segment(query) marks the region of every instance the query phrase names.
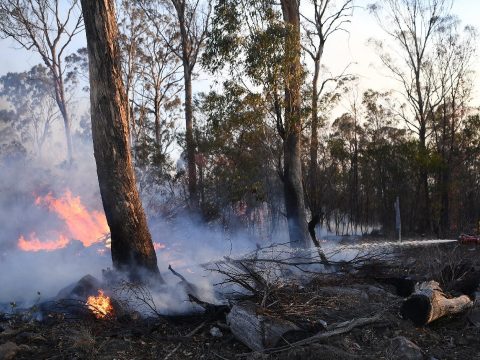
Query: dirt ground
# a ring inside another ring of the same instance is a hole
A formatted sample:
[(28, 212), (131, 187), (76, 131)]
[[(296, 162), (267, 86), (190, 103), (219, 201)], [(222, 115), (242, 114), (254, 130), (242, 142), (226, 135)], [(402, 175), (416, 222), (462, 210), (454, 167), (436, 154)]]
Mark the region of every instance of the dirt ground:
[[(466, 266), (476, 268), (479, 264), (479, 248), (468, 246), (444, 246), (435, 248), (403, 250), (398, 256), (402, 260), (391, 266), (369, 266), (354, 273), (333, 275), (317, 275), (307, 286), (283, 288), (275, 293), (275, 298), (265, 310), (269, 316), (292, 320), (305, 331), (304, 337), (322, 331), (322, 323), (331, 324), (381, 313), (381, 320), (373, 324), (356, 328), (345, 334), (334, 336), (323, 342), (287, 348), (281, 351), (270, 353), (255, 353), (236, 339), (221, 318), (202, 315), (145, 319), (127, 316), (118, 319), (100, 320), (90, 317), (71, 319), (54, 316), (43, 322), (27, 321), (20, 316), (0, 315), (0, 359), (233, 359), (401, 359), (406, 357), (393, 351), (391, 345), (392, 339), (401, 336), (411, 341), (421, 349), (424, 359), (480, 359), (480, 308), (475, 307), (466, 313), (440, 319), (423, 328), (416, 328), (412, 323), (401, 318), (399, 312), (403, 298), (395, 294), (395, 288), (384, 280), (394, 275), (411, 276), (420, 279), (433, 279), (439, 281), (447, 291), (458, 271)], [(353, 289), (350, 293), (340, 295), (325, 293), (324, 289), (332, 286)]]

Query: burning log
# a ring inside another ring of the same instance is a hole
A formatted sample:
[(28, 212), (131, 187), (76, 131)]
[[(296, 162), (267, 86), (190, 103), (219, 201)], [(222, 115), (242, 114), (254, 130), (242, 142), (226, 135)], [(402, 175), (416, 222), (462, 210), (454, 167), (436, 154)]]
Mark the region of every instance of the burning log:
[(473, 306), (473, 301), (466, 295), (453, 298), (447, 298), (440, 287), (439, 283), (435, 281), (431, 281), (416, 284), (415, 292), (402, 304), (401, 313), (404, 318), (409, 319), (417, 326), (424, 326), (444, 316), (456, 314), (460, 313)]
[(251, 349), (255, 351), (262, 351), (266, 349), (278, 346), (280, 341), (288, 334), (303, 332), (296, 325), (289, 321), (272, 317), (266, 314), (262, 308), (251, 302), (247, 301), (240, 304), (234, 305), (227, 317), (227, 323), (235, 337)]

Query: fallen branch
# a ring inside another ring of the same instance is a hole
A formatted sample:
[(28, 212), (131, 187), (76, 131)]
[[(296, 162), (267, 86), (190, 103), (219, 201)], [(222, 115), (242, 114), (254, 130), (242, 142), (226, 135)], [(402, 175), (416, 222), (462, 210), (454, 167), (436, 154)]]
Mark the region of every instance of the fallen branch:
[(380, 322), (382, 314), (378, 314), (372, 317), (354, 319), (350, 321), (340, 323), (336, 325), (333, 325), (334, 329), (326, 332), (320, 332), (308, 338), (283, 346), (266, 350), (265, 352), (270, 353), (275, 353), (284, 351), (290, 349), (294, 347), (306, 345), (310, 344), (338, 335), (350, 332), (355, 328), (364, 326), (375, 323)]

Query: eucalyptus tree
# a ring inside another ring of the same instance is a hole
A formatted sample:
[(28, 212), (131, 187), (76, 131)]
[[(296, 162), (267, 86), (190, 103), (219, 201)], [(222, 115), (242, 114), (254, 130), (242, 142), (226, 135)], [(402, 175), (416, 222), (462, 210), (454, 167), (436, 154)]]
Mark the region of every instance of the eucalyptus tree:
[(295, 0), (283, 0), (278, 4), (268, 1), (227, 0), (229, 1), (218, 1), (215, 6), (212, 27), (207, 40), (207, 47), (204, 57), (205, 62), (212, 71), (230, 70), (232, 75), (240, 82), (247, 80), (263, 94), (270, 116), (273, 120), (282, 143), (282, 151), (279, 163), (279, 173), (283, 184), (286, 215), (291, 246), (304, 247), (308, 246), (309, 240), (303, 183), (302, 158), (302, 132), (304, 124), (302, 105), (302, 86), (306, 77), (301, 61), (302, 52), (300, 2)]
[(381, 61), (400, 85), (402, 94), (410, 107), (403, 108), (400, 114), (410, 130), (417, 134), (419, 144), (420, 176), (421, 202), (420, 200), (421, 211), (419, 222), (419, 231), (428, 232), (432, 231), (431, 214), (431, 202), (429, 184), (429, 154), (427, 142), (431, 134), (429, 127), (432, 120), (431, 109), (437, 107), (441, 102), (436, 90), (438, 86), (433, 67), (436, 61), (435, 42), (435, 35), (451, 22), (450, 12), (452, 0), (385, 0), (380, 3), (369, 6), (390, 41), (374, 41)]
[(83, 30), (82, 16), (78, 4), (79, 0), (73, 0), (64, 8), (60, 0), (1, 0), (0, 5), (0, 35), (11, 39), (25, 49), (37, 52), (45, 65), (49, 70), (52, 80), (56, 103), (63, 119), (67, 146), (68, 162), (73, 162), (73, 151), (71, 133), (71, 119), (68, 109), (68, 97), (66, 92), (65, 83), (66, 68), (64, 63), (66, 52), (74, 37)]
[(435, 222), (440, 236), (445, 237), (450, 236), (450, 200), (452, 193), (452, 183), (454, 182), (455, 172), (463, 161), (459, 150), (460, 142), (459, 135), (466, 119), (470, 114), (470, 103), (472, 98), (473, 84), (473, 63), (476, 53), (477, 32), (473, 27), (467, 26), (461, 29), (459, 19), (452, 18), (451, 22), (442, 28), (435, 36), (435, 44), (437, 57), (432, 72), (436, 85), (435, 90), (440, 104), (436, 107), (431, 107), (430, 111), (432, 119), (431, 123), (432, 141), (435, 153), (439, 160), (437, 171), (437, 191), (439, 199), (438, 211), (435, 215)]
[(85, 23), (89, 58), (90, 92), (93, 144), (101, 195), (107, 221), (111, 231), (112, 245), (112, 260), (115, 268), (128, 274), (131, 279), (140, 279), (146, 275), (153, 275), (158, 281), (162, 281), (157, 264), (157, 260), (146, 218), (137, 188), (128, 139), (127, 106), (127, 99), (122, 79), (118, 39), (118, 29), (116, 20), (114, 0), (102, 0), (96, 1), (82, 0), (82, 7)]
[(50, 74), (48, 69), (41, 65), (37, 65), (28, 71), (17, 73), (8, 73), (0, 78), (0, 97), (7, 101), (11, 107), (14, 115), (14, 121), (11, 121), (10, 125), (17, 133), (22, 141), (24, 147), (35, 157), (41, 158), (43, 148), (52, 132), (52, 126), (59, 114), (58, 108), (55, 103), (53, 88)]
[[(192, 83), (195, 75), (195, 68), (205, 43), (211, 14), (211, 0), (202, 1), (188, 0), (164, 0), (160, 1), (144, 0), (141, 3), (150, 22), (157, 29), (157, 33), (163, 37), (165, 45), (175, 54), (182, 63), (183, 71), (185, 130), (185, 140), (188, 182), (188, 190), (191, 204), (194, 209), (198, 205), (197, 186), (197, 174), (194, 120), (193, 91)], [(172, 37), (171, 24), (158, 19), (165, 19), (165, 14), (171, 15), (168, 18), (173, 19), (174, 31)]]
[[(323, 93), (326, 92), (328, 83), (332, 82), (336, 83), (344, 81), (350, 77), (344, 72), (334, 76), (321, 72), (325, 47), (330, 38), (336, 33), (344, 31), (348, 32), (348, 26), (350, 22), (354, 7), (354, 0), (309, 0), (305, 6), (302, 16), (303, 38), (303, 48), (306, 54), (313, 62), (314, 68), (311, 83), (312, 88), (311, 101), (311, 112), (310, 133), (309, 156), (307, 190), (308, 205), (312, 213), (312, 220), (320, 219), (321, 207), (321, 198), (318, 174), (319, 134), (320, 120), (321, 116), (319, 107), (320, 97), (325, 94), (333, 103), (338, 92), (332, 91), (328, 94)], [(312, 229), (315, 225), (310, 220), (309, 225)]]

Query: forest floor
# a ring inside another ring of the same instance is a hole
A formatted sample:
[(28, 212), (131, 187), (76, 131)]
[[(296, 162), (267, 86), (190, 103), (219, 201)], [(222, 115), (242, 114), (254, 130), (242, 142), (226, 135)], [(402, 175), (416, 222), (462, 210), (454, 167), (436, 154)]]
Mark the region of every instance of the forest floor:
[[(354, 274), (316, 275), (308, 285), (300, 287), (284, 287), (275, 293), (275, 300), (266, 310), (270, 316), (289, 320), (299, 325), (308, 337), (319, 331), (319, 320), (331, 324), (381, 314), (379, 321), (321, 341), (317, 341), (303, 346), (284, 346), (278, 350), (267, 353), (253, 352), (235, 338), (226, 325), (224, 320), (201, 314), (189, 316), (165, 317), (145, 319), (132, 317), (118, 319), (100, 320), (90, 317), (73, 320), (56, 317), (40, 322), (22, 320), (21, 316), (15, 317), (0, 315), (0, 360), (13, 359), (242, 359), (425, 359), (480, 359), (480, 306), (472, 308), (466, 313), (440, 319), (423, 328), (417, 328), (410, 322), (401, 318), (399, 311), (403, 298), (395, 294), (395, 288), (381, 280), (391, 276), (409, 276), (437, 280), (447, 289), (448, 283), (445, 267), (453, 269), (465, 268), (465, 263), (476, 268), (480, 263), (479, 248), (468, 246), (445, 246), (403, 250), (398, 255), (402, 260), (394, 266), (378, 268), (373, 264)], [(395, 347), (393, 338), (403, 337), (417, 345), (419, 349), (412, 354)], [(353, 290), (338, 294), (321, 293), (323, 288), (340, 287)]]

